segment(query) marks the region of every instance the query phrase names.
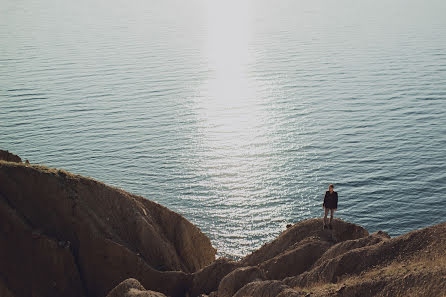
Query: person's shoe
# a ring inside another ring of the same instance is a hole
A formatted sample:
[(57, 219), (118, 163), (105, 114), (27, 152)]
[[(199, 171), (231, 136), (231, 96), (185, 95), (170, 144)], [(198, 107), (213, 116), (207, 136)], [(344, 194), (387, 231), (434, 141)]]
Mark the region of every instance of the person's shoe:
[(333, 228), (332, 224), (329, 224), (329, 229), (332, 230)]

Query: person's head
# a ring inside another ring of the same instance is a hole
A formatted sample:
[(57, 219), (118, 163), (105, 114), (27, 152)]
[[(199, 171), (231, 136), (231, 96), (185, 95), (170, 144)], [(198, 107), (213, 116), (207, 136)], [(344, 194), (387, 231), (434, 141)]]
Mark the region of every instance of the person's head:
[(335, 185), (331, 184), (329, 186), (329, 191), (332, 192), (334, 191), (334, 186)]

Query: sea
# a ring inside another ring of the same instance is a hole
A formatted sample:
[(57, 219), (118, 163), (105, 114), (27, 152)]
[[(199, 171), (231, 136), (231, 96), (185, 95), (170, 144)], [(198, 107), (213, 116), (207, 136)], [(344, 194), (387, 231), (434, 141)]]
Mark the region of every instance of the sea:
[(257, 0), (77, 0), (0, 0), (0, 148), (14, 153), (29, 161), (87, 176), (145, 197), (178, 212), (209, 236), (220, 257), (240, 258), (277, 237), (289, 224), (323, 215), (322, 201), (329, 184), (333, 183), (339, 195), (339, 206), (334, 216), (362, 226), (372, 232), (382, 230), (394, 236), (445, 221), (446, 209), (446, 0), (279, 0), (275, 1)]

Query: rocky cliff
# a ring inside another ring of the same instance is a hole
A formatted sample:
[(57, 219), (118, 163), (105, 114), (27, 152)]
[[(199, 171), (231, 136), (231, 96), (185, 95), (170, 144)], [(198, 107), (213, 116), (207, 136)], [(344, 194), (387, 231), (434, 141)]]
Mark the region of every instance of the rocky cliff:
[(17, 162), (0, 161), (0, 292), (4, 290), (15, 296), (104, 296), (123, 280), (132, 277), (138, 279), (143, 286), (173, 296), (184, 296), (187, 288), (191, 286), (192, 280), (191, 274), (214, 261), (215, 251), (208, 238), (196, 227), (181, 216), (160, 205), (149, 200), (103, 184), (98, 181), (59, 170)]
[(382, 232), (370, 234), (362, 227), (336, 219), (333, 230), (323, 230), (321, 219), (305, 220), (287, 228), (277, 238), (241, 260), (215, 259), (215, 250), (206, 236), (196, 227), (179, 215), (154, 202), (105, 185), (94, 180), (59, 170), (21, 163), (21, 159), (9, 153), (0, 152), (6, 161), (0, 161), (0, 297), (44, 296), (126, 297), (135, 296), (212, 296), (216, 297), (245, 296), (285, 297), (310, 296), (444, 296), (446, 289), (446, 223), (426, 228), (393, 238)]

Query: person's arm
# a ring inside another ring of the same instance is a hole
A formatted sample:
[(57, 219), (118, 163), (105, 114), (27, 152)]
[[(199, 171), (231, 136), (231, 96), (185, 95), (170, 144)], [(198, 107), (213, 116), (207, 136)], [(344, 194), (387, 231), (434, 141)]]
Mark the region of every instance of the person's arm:
[(325, 208), (326, 201), (327, 197), (327, 192), (326, 192), (324, 197), (323, 206), (322, 204), (323, 208)]
[(337, 210), (338, 204), (338, 194), (336, 191), (335, 200), (335, 210)]

